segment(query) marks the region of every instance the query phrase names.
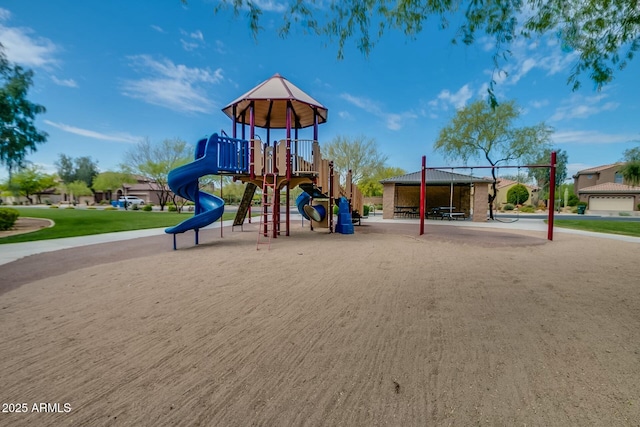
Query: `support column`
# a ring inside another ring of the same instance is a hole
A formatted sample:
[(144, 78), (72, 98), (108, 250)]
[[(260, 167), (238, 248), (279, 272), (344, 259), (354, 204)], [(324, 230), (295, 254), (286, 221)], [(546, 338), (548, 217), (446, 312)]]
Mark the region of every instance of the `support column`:
[(473, 209), (473, 215), (472, 222), (487, 222), (488, 198), (488, 190), (489, 184), (479, 183), (474, 184)]
[(384, 183), (383, 198), (383, 219), (394, 219), (394, 211), (396, 195), (396, 187), (394, 183)]

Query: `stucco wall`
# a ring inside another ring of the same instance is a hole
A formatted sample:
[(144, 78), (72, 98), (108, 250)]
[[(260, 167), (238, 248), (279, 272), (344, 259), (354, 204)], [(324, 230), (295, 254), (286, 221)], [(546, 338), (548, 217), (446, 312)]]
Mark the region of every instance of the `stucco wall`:
[(480, 184), (476, 183), (474, 186), (474, 194), (473, 203), (474, 207), (473, 211), (474, 213), (472, 218), (474, 222), (487, 222), (488, 200), (488, 192), (489, 184)]

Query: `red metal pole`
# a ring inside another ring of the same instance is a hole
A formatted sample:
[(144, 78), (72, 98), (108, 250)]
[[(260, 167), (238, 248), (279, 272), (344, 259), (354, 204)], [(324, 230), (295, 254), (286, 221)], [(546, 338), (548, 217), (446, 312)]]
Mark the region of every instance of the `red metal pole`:
[(551, 241), (553, 240), (554, 214), (555, 208), (555, 197), (556, 175), (556, 152), (552, 150), (551, 154), (550, 175), (550, 181), (549, 196), (550, 202), (548, 218), (548, 240)]
[(420, 231), (419, 235), (423, 235), (424, 233), (425, 210), (426, 192), (426, 156), (422, 156), (421, 182), (420, 193)]

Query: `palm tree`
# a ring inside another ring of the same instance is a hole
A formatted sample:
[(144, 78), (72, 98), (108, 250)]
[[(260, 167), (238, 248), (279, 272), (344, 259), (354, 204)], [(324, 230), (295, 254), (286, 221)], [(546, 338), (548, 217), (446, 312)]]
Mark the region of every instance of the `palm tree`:
[(640, 147), (636, 147), (631, 149), (625, 150), (624, 154), (624, 158), (626, 163), (620, 168), (618, 172), (622, 174), (625, 182), (629, 185), (634, 186), (638, 186), (640, 183)]

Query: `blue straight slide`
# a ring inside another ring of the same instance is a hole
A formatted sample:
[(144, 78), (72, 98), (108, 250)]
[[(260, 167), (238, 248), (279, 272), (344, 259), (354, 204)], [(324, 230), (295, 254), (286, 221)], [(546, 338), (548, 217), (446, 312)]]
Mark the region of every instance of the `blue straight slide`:
[(218, 173), (217, 163), (218, 137), (214, 134), (209, 139), (205, 138), (197, 142), (195, 161), (170, 171), (168, 178), (168, 184), (173, 192), (187, 200), (195, 202), (195, 211), (194, 216), (172, 227), (166, 228), (165, 232), (169, 234), (175, 234), (206, 227), (222, 217), (224, 210), (224, 200), (216, 196), (199, 190), (198, 179), (203, 176)]

